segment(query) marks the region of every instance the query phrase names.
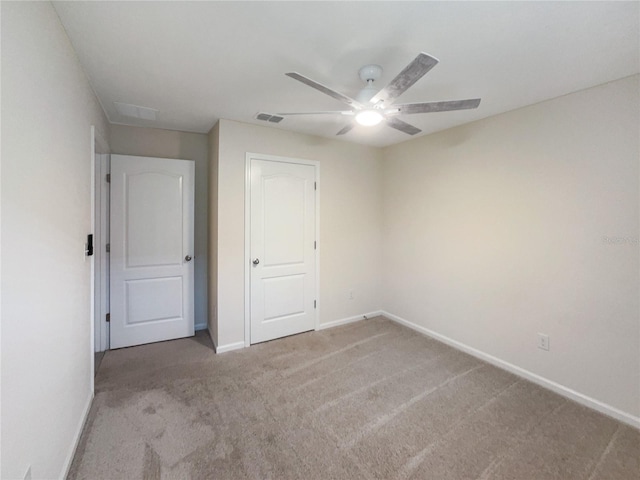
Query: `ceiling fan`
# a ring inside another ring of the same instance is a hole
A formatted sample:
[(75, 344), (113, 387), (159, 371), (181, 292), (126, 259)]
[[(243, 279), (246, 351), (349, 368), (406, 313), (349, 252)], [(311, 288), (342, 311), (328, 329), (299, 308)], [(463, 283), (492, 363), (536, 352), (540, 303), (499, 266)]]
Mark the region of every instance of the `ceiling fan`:
[(384, 120), (388, 126), (411, 135), (419, 133), (420, 129), (399, 119), (399, 115), (472, 109), (479, 107), (481, 99), (477, 99), (401, 104), (393, 104), (394, 100), (407, 90), (438, 63), (437, 59), (425, 53), (421, 53), (404, 68), (387, 86), (378, 91), (373, 84), (382, 75), (382, 68), (378, 65), (365, 65), (359, 71), (359, 76), (367, 85), (357, 94), (355, 99), (347, 96), (296, 72), (290, 72), (286, 75), (342, 102), (350, 106), (352, 110), (278, 113), (277, 116), (310, 115), (341, 115), (354, 118), (336, 134), (343, 135), (353, 129), (356, 123), (366, 126), (376, 125)]

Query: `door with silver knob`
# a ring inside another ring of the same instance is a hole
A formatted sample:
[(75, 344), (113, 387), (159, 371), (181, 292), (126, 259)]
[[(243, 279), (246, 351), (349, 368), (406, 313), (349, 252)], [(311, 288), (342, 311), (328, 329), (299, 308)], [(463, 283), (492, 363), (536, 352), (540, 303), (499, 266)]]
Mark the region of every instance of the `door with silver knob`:
[(256, 343), (314, 329), (316, 324), (316, 250), (316, 165), (305, 162), (267, 160), (257, 157), (250, 160), (250, 290), (249, 294), (250, 318), (250, 343)]
[(194, 263), (189, 252), (193, 252), (194, 210), (194, 161), (111, 155), (111, 178), (110, 329), (111, 349), (194, 335)]

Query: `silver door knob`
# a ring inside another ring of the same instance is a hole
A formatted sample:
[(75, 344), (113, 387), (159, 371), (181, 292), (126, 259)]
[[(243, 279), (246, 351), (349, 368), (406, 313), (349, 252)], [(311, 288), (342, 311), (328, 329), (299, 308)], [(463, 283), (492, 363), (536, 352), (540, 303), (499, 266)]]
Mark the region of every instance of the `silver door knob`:
[(188, 262), (192, 260), (192, 257), (190, 255), (186, 255), (188, 256), (185, 256), (185, 261)]
[(255, 259), (251, 262), (255, 265), (258, 265), (260, 262), (258, 258)]

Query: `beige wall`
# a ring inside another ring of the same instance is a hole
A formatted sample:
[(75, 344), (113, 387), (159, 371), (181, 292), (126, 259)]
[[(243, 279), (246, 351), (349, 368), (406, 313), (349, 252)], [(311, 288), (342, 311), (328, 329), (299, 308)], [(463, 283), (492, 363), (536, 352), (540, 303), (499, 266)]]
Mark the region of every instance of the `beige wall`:
[[(383, 309), (401, 318), (559, 384), (619, 410), (638, 421), (640, 410), (639, 229), (639, 76), (635, 76), (397, 145), (384, 150)], [(547, 353), (535, 347), (537, 332), (549, 334), (551, 349)]]
[(219, 121), (211, 130), (209, 136), (209, 227), (210, 231), (208, 280), (209, 286), (208, 325), (209, 333), (215, 345), (219, 345), (218, 338), (217, 307), (218, 293), (218, 174), (219, 162), (218, 158), (219, 154)]
[[(381, 306), (380, 299), (380, 231), (381, 219), (380, 170), (381, 152), (377, 149), (339, 141), (225, 120), (219, 122), (218, 216), (218, 331), (218, 347), (244, 342), (244, 227), (245, 153), (249, 152), (314, 160), (320, 161), (320, 323), (327, 323), (379, 310)], [(354, 300), (349, 300), (349, 290), (354, 291)]]
[(90, 128), (92, 123), (103, 138), (108, 139), (108, 125), (53, 8), (49, 2), (1, 2), (2, 82), (2, 172), (1, 189), (2, 229), (1, 250), (2, 260), (1, 427), (2, 463), (0, 477), (22, 479), (31, 465), (32, 478), (64, 478), (92, 396), (90, 284), (91, 259), (84, 256), (85, 237), (91, 230), (91, 151)]
[(208, 212), (209, 208), (208, 193), (208, 135), (159, 129), (111, 125), (110, 145), (112, 153), (117, 154), (140, 156), (195, 160), (195, 236), (194, 240), (195, 256), (194, 309), (196, 329), (206, 328), (207, 322), (207, 298), (208, 294), (207, 279), (208, 257)]

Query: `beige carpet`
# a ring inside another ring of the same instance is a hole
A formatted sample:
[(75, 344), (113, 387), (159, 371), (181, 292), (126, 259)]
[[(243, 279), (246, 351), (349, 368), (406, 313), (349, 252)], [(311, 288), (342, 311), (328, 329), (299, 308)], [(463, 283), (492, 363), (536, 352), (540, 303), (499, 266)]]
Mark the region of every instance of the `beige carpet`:
[(215, 356), (204, 332), (192, 338), (107, 352), (96, 379), (96, 397), (69, 475), (71, 479), (445, 479), (563, 479), (640, 479), (640, 432), (392, 322), (380, 317), (341, 327), (286, 338)]

